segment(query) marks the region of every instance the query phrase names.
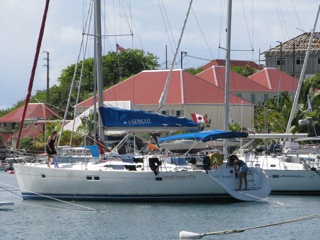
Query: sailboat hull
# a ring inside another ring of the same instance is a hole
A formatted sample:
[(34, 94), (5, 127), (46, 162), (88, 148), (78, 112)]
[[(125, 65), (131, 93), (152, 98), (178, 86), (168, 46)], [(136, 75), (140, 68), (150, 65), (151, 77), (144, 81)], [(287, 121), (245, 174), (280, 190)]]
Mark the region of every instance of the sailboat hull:
[[(24, 199), (42, 199), (55, 198), (67, 200), (120, 201), (165, 201), (198, 200), (206, 200), (210, 201), (223, 199), (251, 201), (268, 196), (271, 190), (269, 182), (261, 179), (266, 179), (264, 174), (257, 175), (255, 180), (256, 186), (252, 186), (252, 189), (241, 193), (234, 190), (238, 187), (238, 180), (231, 169), (224, 169), (212, 171), (168, 171), (160, 172), (156, 175), (151, 171), (106, 171), (54, 168), (48, 168), (31, 164), (15, 164), (14, 166), (18, 182)], [(257, 198), (247, 197), (250, 195), (258, 196)], [(242, 194), (247, 192), (248, 196)]]

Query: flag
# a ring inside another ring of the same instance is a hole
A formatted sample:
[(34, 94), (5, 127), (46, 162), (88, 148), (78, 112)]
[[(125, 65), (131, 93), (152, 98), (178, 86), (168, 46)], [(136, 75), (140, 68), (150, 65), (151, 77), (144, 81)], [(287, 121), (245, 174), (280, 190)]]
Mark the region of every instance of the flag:
[(147, 144), (150, 150), (153, 151), (154, 150), (159, 151), (159, 148), (154, 145), (151, 143), (147, 141), (145, 141)]
[(192, 113), (191, 115), (194, 122), (201, 123), (208, 123), (208, 120), (203, 116), (199, 114)]
[(309, 95), (307, 95), (307, 102), (309, 111), (312, 112), (313, 110), (312, 111), (312, 106), (310, 100)]
[(116, 51), (125, 51), (126, 49), (122, 47), (118, 44), (116, 44)]

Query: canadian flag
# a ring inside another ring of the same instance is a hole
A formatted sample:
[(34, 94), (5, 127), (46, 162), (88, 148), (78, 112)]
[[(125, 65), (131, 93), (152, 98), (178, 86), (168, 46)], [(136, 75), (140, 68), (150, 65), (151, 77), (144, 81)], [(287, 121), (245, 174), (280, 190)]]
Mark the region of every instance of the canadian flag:
[(118, 44), (116, 44), (116, 51), (125, 51), (126, 49), (122, 47)]
[(201, 123), (208, 123), (208, 120), (203, 116), (199, 114), (193, 113), (191, 113), (192, 118), (194, 122)]

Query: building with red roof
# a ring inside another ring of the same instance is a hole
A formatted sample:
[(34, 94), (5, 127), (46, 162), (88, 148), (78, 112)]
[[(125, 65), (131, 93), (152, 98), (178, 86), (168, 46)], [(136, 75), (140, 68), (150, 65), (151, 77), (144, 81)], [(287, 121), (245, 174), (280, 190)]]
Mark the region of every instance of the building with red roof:
[(272, 94), (270, 94), (270, 97), (274, 96), (278, 94), (278, 92), (282, 92), (286, 91), (290, 93), (294, 96), (297, 88), (298, 83), (297, 79), (275, 68), (265, 68), (260, 71), (248, 77), (250, 79), (264, 86), (272, 91)]
[[(225, 107), (224, 100), (224, 90), (218, 86), (208, 81), (184, 71), (180, 69), (172, 70), (171, 77), (168, 86), (167, 97), (165, 101), (165, 105), (161, 108), (161, 113), (172, 116), (183, 116), (191, 119), (191, 113), (196, 113), (208, 116), (206, 117), (212, 120), (210, 128), (222, 129), (224, 120), (224, 111)], [(157, 111), (160, 97), (164, 89), (167, 78), (170, 70), (150, 70), (143, 71), (103, 91), (103, 101), (130, 101), (145, 111)], [(243, 122), (245, 127), (252, 128), (252, 120), (254, 116), (254, 106), (251, 102), (230, 93), (229, 99), (231, 115), (233, 116), (233, 121), (240, 122), (241, 118), (240, 105), (245, 112)], [(84, 111), (94, 104), (93, 96), (77, 105), (78, 114)]]
[[(58, 115), (56, 111), (50, 106), (46, 104), (42, 103), (29, 103), (27, 107), (24, 124), (28, 125), (32, 125), (42, 120), (46, 120), (56, 118)], [(1, 135), (2, 138), (5, 143), (11, 138), (13, 130), (18, 128), (22, 120), (23, 110), (24, 112), (24, 106), (21, 106), (21, 107), (15, 110), (0, 118), (0, 128), (5, 134)], [(34, 132), (33, 136), (37, 136), (40, 134)]]
[[(235, 67), (240, 66), (238, 67), (243, 67), (247, 66), (257, 70), (261, 69), (260, 68), (258, 64), (252, 61), (240, 60), (230, 60), (230, 63), (231, 67)], [(205, 70), (213, 66), (225, 66), (225, 59), (215, 59), (211, 61), (203, 66), (202, 67), (203, 70)]]
[[(263, 103), (272, 97), (278, 95), (279, 92), (287, 91), (294, 94), (295, 90), (296, 91), (298, 80), (279, 70), (274, 68), (265, 68), (247, 78), (235, 72), (231, 71), (230, 72), (229, 91), (234, 94), (247, 100), (255, 104)], [(213, 66), (196, 75), (224, 89), (225, 87), (225, 66)]]

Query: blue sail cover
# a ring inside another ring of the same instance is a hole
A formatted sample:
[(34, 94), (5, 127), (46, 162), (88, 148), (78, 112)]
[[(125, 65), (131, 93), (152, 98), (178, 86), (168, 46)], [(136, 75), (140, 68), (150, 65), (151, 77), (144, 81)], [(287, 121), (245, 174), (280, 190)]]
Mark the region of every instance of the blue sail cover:
[(111, 107), (99, 107), (100, 116), (102, 119), (103, 125), (110, 129), (132, 130), (140, 128), (144, 130), (154, 130), (158, 131), (162, 129), (163, 130), (174, 130), (172, 129), (180, 130), (197, 131), (201, 130), (202, 126), (198, 123), (196, 123), (191, 120), (186, 118), (169, 116), (163, 115), (158, 113), (142, 111), (143, 110), (129, 110)]
[(248, 134), (244, 132), (234, 132), (222, 130), (205, 130), (207, 131), (203, 131), (191, 133), (187, 133), (179, 134), (163, 138), (159, 138), (157, 141), (162, 142), (170, 140), (174, 140), (191, 139), (199, 141), (205, 142), (222, 138), (245, 138), (249, 135)]

